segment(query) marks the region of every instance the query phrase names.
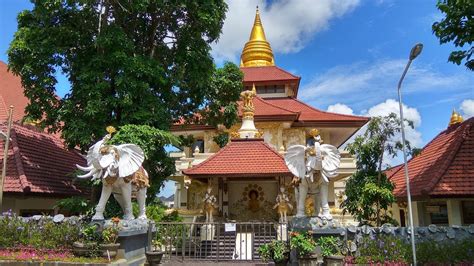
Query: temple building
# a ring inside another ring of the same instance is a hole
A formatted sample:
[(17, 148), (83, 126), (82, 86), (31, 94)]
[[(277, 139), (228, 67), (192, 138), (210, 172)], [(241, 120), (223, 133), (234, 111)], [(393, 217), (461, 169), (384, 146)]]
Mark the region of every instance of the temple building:
[[(431, 224), (442, 225), (468, 225), (474, 223), (474, 117), (464, 121), (459, 114), (453, 111), (448, 127), (441, 132), (422, 149), (421, 153), (412, 158), (408, 162), (408, 170), (410, 179), (410, 190), (412, 198), (413, 222), (415, 226), (426, 226)], [(403, 164), (386, 171), (387, 177), (391, 179), (395, 184), (394, 194), (397, 199), (397, 204), (394, 204), (392, 211), (396, 220), (403, 226), (408, 225), (407, 192)]]
[[(176, 124), (171, 127), (174, 135), (193, 136), (195, 143), (188, 147), (181, 147), (183, 151), (171, 153), (176, 159), (176, 174), (169, 179), (176, 181), (175, 201), (174, 205), (185, 218), (194, 219), (202, 214), (202, 203), (207, 187), (211, 186), (212, 190), (218, 201), (217, 219), (226, 219), (242, 221), (256, 220), (277, 221), (277, 214), (273, 207), (280, 186), (285, 186), (290, 193), (290, 197), (294, 202), (294, 188), (290, 186), (293, 176), (288, 169), (283, 158), (287, 148), (296, 144), (304, 145), (311, 140), (310, 131), (317, 128), (324, 143), (339, 147), (361, 127), (368, 122), (369, 118), (365, 117), (338, 114), (320, 110), (298, 100), (298, 91), (301, 78), (292, 74), (277, 66), (270, 44), (266, 39), (258, 9), (249, 40), (245, 45), (241, 55), (240, 68), (244, 75), (243, 82), (244, 87), (243, 100), (239, 102), (239, 115), (242, 121), (228, 129), (222, 126), (217, 127), (197, 124)], [(333, 216), (339, 219), (343, 219), (338, 208), (340, 199), (344, 190), (344, 180), (354, 172), (356, 167), (354, 158), (345, 151), (341, 151), (341, 163), (338, 177), (329, 184), (329, 200)], [(230, 137), (229, 143), (220, 149), (214, 138), (226, 132)], [(252, 94), (250, 100), (245, 99)]]

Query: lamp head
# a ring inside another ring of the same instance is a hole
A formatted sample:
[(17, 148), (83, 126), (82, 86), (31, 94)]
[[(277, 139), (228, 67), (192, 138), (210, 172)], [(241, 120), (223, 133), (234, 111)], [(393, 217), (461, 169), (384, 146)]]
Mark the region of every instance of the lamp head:
[(409, 58), (410, 60), (414, 60), (421, 52), (423, 48), (423, 44), (422, 43), (418, 43), (411, 49)]

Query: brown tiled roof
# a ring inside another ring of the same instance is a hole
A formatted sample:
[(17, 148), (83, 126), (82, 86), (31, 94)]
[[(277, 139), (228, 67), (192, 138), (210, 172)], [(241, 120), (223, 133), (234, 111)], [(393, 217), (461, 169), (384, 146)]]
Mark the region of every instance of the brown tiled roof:
[[(409, 172), (411, 193), (413, 197), (441, 197), (445, 196), (452, 197), (474, 196), (474, 118), (470, 118), (462, 123), (451, 126), (442, 132), (424, 147), (420, 154), (409, 160), (408, 165)], [(395, 183), (396, 187), (394, 193), (396, 197), (406, 197), (406, 188), (403, 167), (399, 167), (398, 171), (386, 172), (388, 177)]]
[(16, 76), (12, 73), (8, 71), (8, 66), (4, 62), (0, 61), (0, 97), (3, 99), (0, 99), (0, 122), (6, 121), (8, 117), (8, 108), (10, 105), (14, 105), (13, 117), (13, 121), (19, 121), (24, 117), (25, 113), (25, 108), (30, 101), (24, 95), (24, 91), (22, 86), (20, 77)]
[(287, 176), (293, 176), (286, 165), (283, 157), (261, 139), (234, 139), (223, 148), (203, 162), (182, 172), (192, 178), (202, 178), (215, 176), (220, 177), (264, 177)]
[[(76, 169), (75, 164), (85, 165), (86, 161), (80, 154), (75, 151), (69, 151), (64, 148), (64, 144), (62, 140), (52, 135), (37, 131), (27, 126), (17, 125), (12, 125), (11, 140), (8, 154), (7, 169), (4, 191), (6, 193), (41, 193), (42, 195), (63, 196), (83, 195), (88, 193), (89, 188), (81, 187), (73, 183), (73, 175)], [(0, 140), (0, 155), (4, 153), (4, 141)], [(0, 126), (1, 130), (6, 131), (6, 126), (4, 124)]]
[(294, 126), (351, 126), (360, 127), (364, 125), (369, 119), (368, 117), (357, 116), (340, 114), (322, 111), (313, 107), (294, 98), (286, 97), (282, 98), (266, 98), (265, 101), (290, 111), (301, 113), (297, 121), (295, 121)]
[(260, 67), (241, 67), (240, 70), (244, 73), (244, 77), (243, 82), (246, 83), (256, 82), (271, 81), (295, 81), (299, 82), (300, 77), (294, 75), (276, 66), (264, 66)]
[[(253, 99), (253, 103), (255, 108), (255, 121), (275, 121), (279, 120), (294, 121), (298, 119), (299, 113), (297, 112), (290, 111), (273, 104), (258, 96)], [(239, 102), (239, 116), (242, 116), (242, 105), (241, 107), (242, 102)]]

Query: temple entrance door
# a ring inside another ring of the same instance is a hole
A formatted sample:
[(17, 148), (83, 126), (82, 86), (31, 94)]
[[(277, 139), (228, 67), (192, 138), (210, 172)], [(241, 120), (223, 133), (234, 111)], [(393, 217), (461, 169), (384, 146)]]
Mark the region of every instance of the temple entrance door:
[(237, 181), (232, 181), (228, 180), (228, 193), (229, 215), (229, 219), (245, 222), (252, 221), (277, 221), (277, 212), (273, 208), (278, 191), (278, 184), (276, 180), (271, 180), (245, 181), (241, 180)]

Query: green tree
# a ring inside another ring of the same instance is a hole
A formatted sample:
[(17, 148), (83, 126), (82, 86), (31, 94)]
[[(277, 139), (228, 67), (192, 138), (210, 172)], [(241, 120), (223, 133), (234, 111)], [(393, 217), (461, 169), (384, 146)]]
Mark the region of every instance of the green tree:
[(167, 145), (179, 146), (179, 139), (168, 132), (160, 130), (150, 126), (144, 125), (125, 125), (120, 127), (118, 131), (109, 142), (111, 144), (117, 144), (134, 143), (143, 149), (145, 156), (145, 162), (142, 164), (149, 174), (150, 182), (150, 186), (147, 191), (147, 202), (152, 202), (158, 193), (166, 177), (167, 177), (174, 173), (175, 169), (174, 162), (168, 155), (164, 147)]
[(437, 6), (440, 11), (445, 14), (445, 18), (438, 22), (436, 22), (431, 26), (434, 33), (439, 39), (441, 44), (452, 42), (456, 47), (463, 48), (452, 52), (447, 60), (458, 65), (460, 65), (463, 60), (465, 60), (465, 66), (474, 72), (474, 61), (471, 57), (474, 51), (472, 44), (474, 40), (474, 1), (470, 0), (439, 0)]
[[(210, 44), (216, 41), (220, 35), (227, 7), (223, 0), (196, 1), (131, 0), (127, 1), (95, 0), (33, 0), (33, 10), (25, 10), (18, 15), (18, 29), (8, 51), (10, 71), (20, 75), (25, 92), (31, 103), (26, 108), (28, 117), (41, 120), (41, 125), (52, 132), (61, 132), (69, 147), (79, 147), (84, 150), (93, 142), (102, 137), (105, 126), (110, 125), (117, 127), (128, 124), (147, 125), (167, 131), (173, 122), (192, 120), (200, 110), (206, 110), (210, 115), (202, 116), (202, 123), (214, 124), (221, 123), (228, 126), (236, 121), (237, 109), (235, 104), (242, 86), (242, 74), (235, 64), (228, 63), (221, 69), (216, 68), (210, 55)], [(55, 88), (59, 71), (66, 75), (71, 85), (70, 92), (61, 99), (56, 96)], [(205, 120), (213, 116), (212, 122)]]
[[(372, 117), (364, 134), (356, 137), (353, 143), (349, 144), (347, 148), (350, 153), (356, 157), (356, 161), (357, 171), (347, 180), (345, 193), (347, 198), (342, 202), (343, 213), (349, 212), (352, 215), (362, 224), (371, 224), (379, 226), (385, 223), (395, 223), (388, 210), (391, 204), (395, 202), (395, 198), (393, 194), (394, 184), (387, 177), (382, 169), (384, 156), (390, 156), (395, 157), (402, 146), (400, 141), (394, 141), (393, 137), (400, 132), (400, 120), (396, 114), (392, 113), (384, 117)], [(410, 127), (414, 127), (412, 121), (406, 121)], [(407, 141), (406, 146), (407, 150), (411, 150), (410, 144)]]

